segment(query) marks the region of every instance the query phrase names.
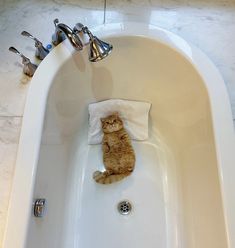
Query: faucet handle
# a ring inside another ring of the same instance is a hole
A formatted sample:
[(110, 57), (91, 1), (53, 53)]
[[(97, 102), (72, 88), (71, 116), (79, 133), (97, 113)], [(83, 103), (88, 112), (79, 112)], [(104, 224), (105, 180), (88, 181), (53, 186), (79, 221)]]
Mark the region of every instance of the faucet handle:
[(37, 68), (37, 65), (33, 64), (30, 60), (30, 59), (25, 56), (15, 48), (13, 47), (9, 47), (9, 51), (10, 51), (18, 55), (22, 58), (22, 64), (24, 65), (23, 70), (23, 72), (27, 75), (31, 77), (33, 76)]
[(28, 32), (26, 31), (22, 31), (21, 34), (22, 35), (26, 37), (30, 38), (35, 41), (35, 45), (36, 49), (35, 55), (38, 59), (42, 60), (49, 54), (49, 50), (44, 47), (42, 43), (43, 42), (41, 42), (36, 38)]
[(37, 39), (28, 32), (26, 31), (22, 31), (21, 34), (22, 35), (30, 38), (34, 40), (34, 41), (38, 41), (38, 39)]
[(9, 47), (9, 51), (10, 51), (16, 54), (21, 56), (22, 58), (24, 55), (18, 51), (15, 47)]
[(56, 27), (59, 22), (59, 19), (57, 17), (55, 20), (54, 18), (54, 22), (53, 20), (55, 27)]
[(14, 47), (9, 47), (9, 51), (10, 51), (18, 55), (22, 58), (22, 63), (24, 64), (29, 61), (30, 61), (29, 58), (28, 58), (25, 56)]
[[(52, 43), (56, 46), (60, 43), (66, 39), (66, 37), (64, 33), (60, 31), (59, 30), (57, 34), (56, 30), (55, 33), (52, 35)], [(59, 24), (59, 20), (57, 17), (55, 20), (54, 18), (54, 22), (53, 20), (56, 29), (57, 29), (57, 25)]]

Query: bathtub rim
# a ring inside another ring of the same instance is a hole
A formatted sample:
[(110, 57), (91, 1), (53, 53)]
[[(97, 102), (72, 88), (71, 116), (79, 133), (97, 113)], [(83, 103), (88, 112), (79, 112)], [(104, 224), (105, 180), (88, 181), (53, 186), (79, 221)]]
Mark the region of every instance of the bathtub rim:
[[(231, 108), (225, 84), (218, 70), (204, 53), (194, 46), (190, 44), (180, 37), (170, 32), (156, 26), (142, 23), (131, 22), (113, 23), (101, 25), (91, 31), (103, 38), (112, 36), (140, 36), (152, 39), (165, 44), (169, 46), (184, 56), (196, 69), (203, 79), (209, 99), (212, 118), (212, 122), (215, 142), (219, 176), (223, 201), (224, 212), (228, 243), (228, 247), (235, 247), (235, 237), (233, 237), (232, 232), (235, 228), (235, 214), (232, 212), (235, 207), (235, 201), (232, 190), (235, 185), (233, 181), (233, 174), (235, 171), (233, 164), (235, 160), (235, 156), (233, 152), (235, 149), (235, 140)], [(53, 50), (40, 65), (31, 82), (27, 96), (25, 107), (15, 168), (15, 172), (9, 206), (7, 221), (3, 243), (3, 248), (17, 247), (21, 248), (25, 247), (28, 224), (31, 216), (32, 208), (32, 201), (37, 165), (40, 149), (44, 118), (48, 94), (55, 74), (74, 51), (67, 40), (55, 48)], [(52, 73), (43, 73), (47, 68), (51, 69)], [(19, 201), (21, 207), (23, 201), (25, 208), (18, 209)], [(28, 130), (38, 130), (38, 132), (29, 133)], [(219, 103), (217, 99), (220, 99)]]

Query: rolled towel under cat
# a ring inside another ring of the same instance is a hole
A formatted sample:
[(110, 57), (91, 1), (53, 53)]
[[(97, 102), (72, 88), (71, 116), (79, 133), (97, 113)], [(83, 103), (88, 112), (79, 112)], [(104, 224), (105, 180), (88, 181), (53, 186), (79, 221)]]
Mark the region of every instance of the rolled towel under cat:
[(99, 171), (94, 172), (93, 177), (96, 182), (102, 184), (110, 184), (121, 180), (126, 177), (130, 175), (134, 169), (135, 165), (135, 154), (128, 134), (124, 128), (123, 123), (117, 112), (105, 118), (101, 118), (102, 125), (102, 129), (104, 134), (102, 142), (103, 158), (105, 169), (104, 173)]

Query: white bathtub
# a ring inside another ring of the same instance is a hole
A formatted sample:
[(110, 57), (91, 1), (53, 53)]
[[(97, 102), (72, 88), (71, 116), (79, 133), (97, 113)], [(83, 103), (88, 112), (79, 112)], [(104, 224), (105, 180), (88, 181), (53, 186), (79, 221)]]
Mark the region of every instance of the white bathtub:
[[(121, 248), (235, 248), (235, 216), (234, 177), (235, 149), (233, 128), (229, 101), (222, 78), (214, 66), (204, 54), (174, 34), (153, 26), (137, 23), (105, 25), (94, 30), (96, 34), (113, 44), (115, 50), (105, 59), (96, 63), (89, 63), (86, 49), (80, 53), (74, 51), (68, 41), (55, 48), (39, 67), (31, 83), (26, 104), (9, 212), (8, 221), (3, 248)], [(149, 140), (142, 142), (133, 142), (137, 159), (135, 172), (123, 181), (110, 185), (97, 185), (92, 178), (92, 173), (98, 168), (102, 168), (102, 154), (100, 145), (87, 145), (88, 113), (88, 103), (115, 98), (152, 102), (149, 127)], [(32, 204), (36, 198), (47, 198), (47, 210), (43, 218), (33, 217)], [(123, 200), (129, 200), (134, 208), (128, 216), (122, 216), (117, 210), (117, 204)]]

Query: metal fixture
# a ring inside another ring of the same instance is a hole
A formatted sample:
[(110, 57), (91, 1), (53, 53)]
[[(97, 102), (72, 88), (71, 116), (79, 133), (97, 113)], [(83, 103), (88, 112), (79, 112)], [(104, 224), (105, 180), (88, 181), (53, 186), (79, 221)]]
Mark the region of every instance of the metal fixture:
[(35, 45), (36, 49), (35, 55), (38, 59), (42, 60), (49, 54), (49, 50), (47, 49), (43, 46), (42, 42), (41, 42), (36, 38), (26, 31), (22, 31), (21, 35), (25, 36), (26, 37), (30, 38), (35, 41)]
[(52, 37), (52, 43), (56, 46), (60, 43), (65, 39), (65, 35), (68, 38), (73, 47), (77, 50), (81, 50), (83, 49), (83, 45), (82, 42), (79, 37), (71, 28), (66, 25), (62, 23), (59, 23), (59, 20), (57, 19), (54, 20), (55, 28), (55, 32)]
[(23, 68), (23, 72), (27, 75), (31, 77), (33, 76), (37, 68), (37, 65), (33, 64), (30, 60), (30, 59), (26, 57), (15, 48), (14, 47), (10, 47), (9, 50), (10, 51), (18, 55), (22, 58), (22, 64), (24, 65)]
[(120, 214), (125, 215), (131, 214), (130, 213), (132, 209), (132, 206), (130, 202), (125, 200), (126, 201), (122, 201), (119, 203), (118, 204), (117, 208)]
[[(82, 50), (84, 46), (89, 44), (90, 46), (89, 55), (89, 59), (91, 62), (95, 62), (99, 61), (107, 56), (111, 51), (113, 47), (113, 46), (103, 41), (102, 41), (92, 34), (88, 28), (89, 27), (87, 27), (80, 23), (76, 24), (73, 30), (66, 25), (62, 23), (59, 23), (59, 19), (55, 19), (54, 22), (56, 30), (52, 37), (52, 41), (54, 45), (58, 45), (61, 42), (67, 37), (68, 38), (70, 42), (76, 50)], [(88, 35), (89, 39), (89, 43), (83, 42), (82, 42), (81, 38), (84, 38), (84, 35)]]
[(34, 216), (37, 217), (43, 217), (45, 213), (46, 199), (36, 199), (34, 205)]
[(75, 33), (79, 33), (83, 32), (83, 33), (88, 35), (89, 37), (90, 50), (89, 51), (89, 60), (92, 62), (96, 62), (101, 60), (109, 55), (113, 48), (113, 46), (99, 39), (91, 33), (91, 32), (86, 25), (85, 27), (83, 24), (79, 23), (77, 23), (73, 29)]

